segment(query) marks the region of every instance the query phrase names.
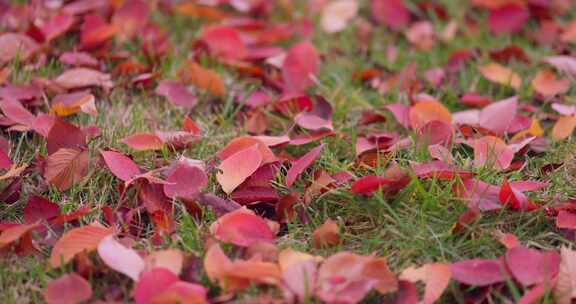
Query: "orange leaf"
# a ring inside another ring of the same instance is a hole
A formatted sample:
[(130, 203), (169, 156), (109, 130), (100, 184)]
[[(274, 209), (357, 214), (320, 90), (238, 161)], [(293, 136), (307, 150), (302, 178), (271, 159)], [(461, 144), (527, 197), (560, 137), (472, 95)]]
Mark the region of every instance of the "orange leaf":
[(538, 72), (535, 77), (532, 81), (532, 86), (535, 91), (545, 97), (551, 97), (556, 95), (565, 93), (569, 90), (570, 86), (570, 80), (563, 78), (557, 79), (555, 73), (547, 69), (543, 69)]
[(486, 65), (480, 66), (478, 68), (481, 74), (487, 79), (492, 82), (511, 87), (517, 90), (520, 88), (522, 82), (520, 76), (510, 69), (499, 64), (495, 63), (491, 63)]
[(450, 265), (439, 263), (430, 263), (432, 264), (427, 264), (419, 268), (414, 268), (412, 267), (404, 270), (400, 276), (401, 279), (413, 282), (421, 281), (425, 283), (425, 290), (423, 304), (432, 304), (440, 297), (448, 285), (451, 277)]
[(64, 191), (80, 181), (87, 175), (89, 162), (89, 153), (88, 151), (71, 148), (62, 148), (46, 158), (46, 166), (44, 174), (46, 181), (58, 188), (60, 191)]
[(151, 133), (137, 133), (132, 135), (121, 140), (121, 142), (127, 145), (133, 149), (138, 151), (159, 150), (163, 148), (164, 144), (162, 140), (155, 134)]
[(224, 83), (220, 75), (212, 70), (205, 68), (198, 64), (188, 60), (187, 65), (188, 69), (183, 72), (185, 80), (197, 87), (208, 92), (213, 95), (219, 97), (223, 97), (226, 91)]
[(561, 140), (566, 138), (570, 136), (575, 128), (576, 128), (576, 116), (561, 116), (556, 123), (553, 128), (552, 133), (552, 138), (555, 140)]
[(432, 121), (440, 121), (445, 123), (451, 126), (452, 119), (450, 111), (442, 104), (436, 101), (421, 101), (410, 108), (409, 114), (409, 118), (412, 128), (416, 130), (419, 129), (428, 123)]
[(0, 249), (18, 240), (32, 229), (38, 226), (37, 222), (32, 224), (17, 225), (4, 230), (0, 235)]
[(330, 219), (327, 219), (323, 224), (314, 231), (313, 236), (313, 247), (318, 248), (329, 247), (339, 245), (340, 241), (339, 231), (337, 223)]
[(74, 93), (63, 95), (59, 95), (54, 98), (52, 102), (51, 111), (59, 116), (68, 116), (76, 113), (80, 111), (89, 114), (93, 116), (97, 116), (97, 110), (95, 104), (95, 96), (86, 92), (80, 92), (78, 93)]
[(90, 252), (95, 250), (102, 239), (113, 233), (113, 229), (105, 227), (98, 223), (94, 223), (89, 225), (73, 229), (65, 233), (56, 243), (53, 248), (50, 258), (50, 265), (54, 268), (59, 267), (69, 262), (76, 255), (83, 252)]
[(218, 168), (221, 172), (216, 173), (216, 178), (225, 193), (229, 194), (256, 171), (262, 163), (263, 158), (259, 150), (257, 145), (252, 146), (252, 147), (242, 150), (222, 161)]

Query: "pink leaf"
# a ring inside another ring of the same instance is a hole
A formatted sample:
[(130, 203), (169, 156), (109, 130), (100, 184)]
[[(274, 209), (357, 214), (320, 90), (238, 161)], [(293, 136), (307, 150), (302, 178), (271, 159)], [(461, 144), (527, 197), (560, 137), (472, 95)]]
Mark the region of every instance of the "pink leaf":
[(90, 285), (84, 278), (74, 273), (66, 274), (57, 279), (50, 282), (43, 294), (44, 298), (48, 304), (76, 304), (90, 299), (92, 295), (92, 290)]
[(229, 194), (235, 189), (258, 169), (262, 163), (263, 158), (257, 145), (254, 145), (246, 149), (240, 151), (234, 154), (222, 161), (218, 168), (221, 172), (216, 173), (216, 178), (225, 193)]
[(213, 26), (205, 29), (202, 33), (199, 39), (207, 45), (210, 52), (216, 56), (226, 59), (238, 60), (244, 58), (247, 54), (247, 49), (237, 30), (231, 27), (225, 26)]
[(128, 157), (118, 152), (114, 151), (101, 151), (101, 154), (105, 162), (108, 167), (116, 177), (124, 181), (129, 181), (135, 176), (141, 174), (141, 169)]
[(179, 162), (175, 169), (169, 174), (164, 185), (164, 192), (167, 196), (172, 198), (176, 197), (191, 198), (195, 197), (203, 188), (207, 186), (208, 180), (205, 172), (200, 167), (187, 164), (188, 163)]
[(518, 105), (518, 98), (515, 96), (513, 97), (496, 102), (492, 103), (481, 110), (480, 115), (479, 121), (479, 125), (484, 128), (488, 129), (494, 132), (499, 135), (504, 133), (508, 128), (514, 117), (515, 117)]
[(461, 283), (473, 286), (486, 286), (501, 282), (505, 280), (504, 273), (504, 266), (501, 261), (497, 260), (477, 259), (473, 259), (471, 260), (462, 261), (452, 264), (450, 268), (452, 273), (452, 277), (457, 281)]
[(184, 85), (178, 82), (165, 80), (159, 82), (158, 86), (156, 88), (155, 93), (166, 98), (167, 100), (175, 105), (180, 106), (184, 108), (192, 108), (196, 105), (198, 101), (196, 96), (189, 92)]
[(245, 247), (249, 246), (253, 243), (261, 241), (268, 242), (273, 242), (275, 238), (274, 234), (264, 219), (254, 214), (246, 209), (242, 208), (226, 214), (219, 218), (211, 225), (210, 229), (216, 238), (222, 241)]
[(397, 30), (401, 29), (407, 26), (410, 21), (410, 14), (405, 5), (403, 0), (372, 0), (371, 5), (371, 9), (374, 19), (379, 23), (390, 27)]
[(132, 249), (128, 248), (116, 241), (113, 235), (110, 235), (101, 240), (97, 248), (98, 254), (107, 266), (116, 271), (126, 275), (135, 281), (139, 280), (140, 273), (144, 270), (145, 264), (143, 259)]
[(285, 93), (300, 93), (313, 85), (312, 77), (318, 73), (318, 69), (319, 59), (316, 50), (312, 44), (308, 42), (301, 42), (291, 47), (288, 52), (282, 66), (282, 74), (284, 81), (284, 87)]
[(142, 274), (134, 289), (134, 299), (136, 304), (152, 304), (155, 297), (163, 293), (165, 290), (178, 281), (178, 277), (171, 271), (163, 268), (155, 268)]
[(535, 284), (546, 283), (551, 284), (551, 280), (558, 274), (560, 261), (560, 255), (556, 252), (552, 251), (546, 252), (541, 252), (534, 249), (530, 249), (525, 247), (520, 246), (508, 250), (505, 256), (506, 263), (510, 271), (516, 280), (525, 286), (531, 286)]
[(312, 164), (319, 156), (322, 150), (323, 146), (324, 145), (320, 145), (310, 151), (297, 160), (293, 162), (292, 166), (290, 168), (287, 173), (286, 179), (286, 183), (287, 187), (291, 187), (294, 183), (298, 176)]

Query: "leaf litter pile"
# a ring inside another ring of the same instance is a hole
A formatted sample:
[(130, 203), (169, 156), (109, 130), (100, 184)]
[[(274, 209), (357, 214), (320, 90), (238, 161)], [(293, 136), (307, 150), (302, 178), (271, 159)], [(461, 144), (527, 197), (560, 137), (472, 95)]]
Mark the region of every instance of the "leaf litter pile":
[(200, 0), (35, 0), (0, 2), (0, 294), (3, 303), (435, 303), (571, 303), (576, 297), (576, 167), (572, 135), (576, 124), (576, 5), (572, 0), (481, 0), (459, 1), (358, 0)]

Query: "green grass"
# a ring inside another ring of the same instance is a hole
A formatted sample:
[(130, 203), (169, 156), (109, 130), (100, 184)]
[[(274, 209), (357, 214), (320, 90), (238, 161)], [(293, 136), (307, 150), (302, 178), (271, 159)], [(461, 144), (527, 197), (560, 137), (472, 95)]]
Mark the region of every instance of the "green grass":
[[(279, 247), (289, 247), (325, 256), (344, 250), (386, 256), (393, 270), (400, 271), (406, 267), (435, 261), (448, 262), (477, 257), (493, 258), (502, 254), (505, 250), (493, 234), (498, 230), (515, 234), (522, 243), (536, 248), (549, 249), (572, 244), (556, 231), (553, 220), (540, 211), (529, 213), (503, 211), (484, 215), (461, 233), (453, 234), (450, 229), (467, 206), (452, 194), (453, 182), (414, 179), (394, 198), (386, 198), (380, 192), (372, 197), (353, 196), (346, 187), (335, 189), (314, 198), (305, 208), (310, 223), (293, 222), (288, 225), (288, 233), (279, 238)], [(329, 35), (317, 30), (313, 41), (319, 52), (324, 55), (315, 91), (323, 95), (334, 107), (333, 119), (336, 133), (346, 135), (323, 140), (327, 145), (313, 167), (301, 176), (292, 189), (281, 189), (286, 193), (290, 191), (302, 192), (313, 179), (312, 173), (319, 168), (331, 173), (348, 169), (357, 176), (381, 172), (391, 159), (406, 167), (409, 160), (426, 161), (428, 156), (415, 149), (401, 152), (384, 161), (373, 172), (355, 165), (353, 146), (356, 136), (362, 132), (356, 124), (362, 110), (370, 109), (386, 115), (390, 119), (376, 129), (399, 131), (406, 135), (382, 107), (388, 103), (406, 101), (407, 95), (396, 90), (381, 95), (366, 86), (352, 80), (352, 72), (378, 65), (389, 71), (398, 71), (411, 63), (416, 63), (419, 72), (444, 65), (452, 51), (463, 47), (478, 49), (479, 58), (470, 62), (458, 73), (454, 84), (423, 88), (423, 92), (436, 96), (453, 111), (464, 109), (456, 103), (460, 94), (471, 91), (498, 99), (512, 96), (513, 91), (488, 82), (479, 75), (476, 66), (490, 61), (487, 55), (490, 51), (513, 43), (526, 49), (532, 64), (514, 63), (510, 65), (523, 78), (523, 87), (518, 93), (524, 103), (532, 95), (529, 82), (540, 67), (539, 57), (555, 54), (549, 47), (532, 44), (525, 36), (493, 35), (484, 30), (474, 37), (460, 34), (451, 42), (438, 42), (434, 49), (424, 52), (413, 49), (401, 35), (377, 27), (367, 53), (358, 49), (353, 28), (349, 27), (341, 33)], [(199, 106), (190, 112), (178, 109), (146, 90), (116, 87), (109, 98), (99, 98), (97, 104), (99, 116), (95, 118), (82, 114), (74, 115), (69, 121), (81, 126), (96, 124), (102, 129), (102, 135), (90, 141), (89, 146), (92, 156), (97, 157), (99, 149), (112, 148), (133, 156), (136, 163), (147, 170), (167, 164), (181, 155), (196, 159), (208, 160), (230, 140), (246, 133), (239, 121), (241, 108), (230, 99), (218, 100), (201, 94)], [(38, 194), (58, 203), (65, 212), (84, 206), (98, 207), (115, 206), (119, 200), (117, 187), (120, 182), (105, 168), (93, 161), (89, 175), (84, 181), (63, 193), (41, 183), (42, 178), (37, 173), (25, 177), (21, 200), (12, 205), (0, 205), (0, 220), (4, 222), (20, 221), (22, 209), (29, 195)], [(544, 177), (537, 170), (544, 164), (568, 160), (573, 163), (573, 141), (552, 144), (553, 148), (540, 156), (527, 158), (528, 165), (522, 172), (498, 173), (490, 170), (470, 168), (470, 150), (455, 149), (454, 154), (459, 165), (475, 171), (483, 181), (498, 185), (505, 177), (512, 179), (544, 179), (550, 182), (550, 187), (529, 196), (545, 205), (553, 203), (557, 197), (564, 199), (576, 195), (576, 180), (568, 165)], [(42, 247), (41, 256), (21, 258), (8, 254), (0, 259), (0, 291), (3, 303), (40, 303), (42, 290), (50, 279), (64, 273), (62, 269), (49, 269), (45, 258), (51, 253), (49, 247)], [(119, 140), (136, 132), (155, 130), (175, 130), (180, 128), (185, 115), (190, 115), (203, 129), (205, 138), (184, 151), (133, 152)], [(176, 209), (177, 231), (172, 243), (165, 246), (180, 248), (188, 253), (201, 257), (204, 249), (203, 244), (209, 224), (214, 217), (210, 214), (200, 221), (186, 214), (179, 203)], [(190, 46), (202, 24), (185, 17), (167, 18), (155, 13), (153, 18), (169, 30), (173, 43), (183, 50)], [(32, 163), (38, 152), (45, 156), (44, 140), (35, 135), (11, 132), (2, 134), (8, 137), (15, 148), (11, 156), (20, 163)], [(336, 220), (342, 229), (342, 244), (328, 249), (314, 249), (310, 242), (312, 231), (328, 218)], [(27, 83), (32, 76), (53, 77), (64, 69), (55, 60), (51, 62), (34, 74), (18, 69), (22, 65), (16, 61), (12, 66), (16, 69), (11, 80), (15, 83)], [(129, 291), (129, 280), (122, 276), (109, 273), (105, 278), (97, 277), (92, 280), (96, 295), (100, 298), (108, 292), (112, 284)], [(181, 51), (166, 58), (158, 69), (164, 78), (173, 79), (187, 54)], [(244, 80), (215, 62), (207, 62), (213, 68), (225, 75), (227, 81), (240, 91), (253, 90), (254, 82)], [(267, 112), (272, 122), (270, 134), (281, 134), (291, 126), (291, 120)], [(450, 16), (461, 16), (468, 9), (464, 2), (445, 0)], [(399, 50), (397, 62), (387, 62), (385, 49), (393, 45)], [(456, 289), (451, 287), (442, 300), (447, 304), (461, 299)], [(314, 143), (301, 147), (290, 147), (286, 150), (293, 155), (303, 155)], [(222, 193), (212, 179), (207, 192)], [(143, 58), (134, 45), (125, 45), (126, 49), (136, 53), (135, 58)], [(82, 221), (88, 223), (102, 216), (95, 212)], [(380, 301), (376, 295), (372, 295), (364, 302), (375, 303)], [(441, 29), (447, 24), (434, 18), (437, 29)], [(140, 245), (144, 248), (153, 246), (143, 239)], [(466, 34), (467, 28), (460, 23), (459, 30)], [(126, 202), (135, 203), (133, 192)], [(573, 95), (576, 91), (573, 86), (568, 95)]]

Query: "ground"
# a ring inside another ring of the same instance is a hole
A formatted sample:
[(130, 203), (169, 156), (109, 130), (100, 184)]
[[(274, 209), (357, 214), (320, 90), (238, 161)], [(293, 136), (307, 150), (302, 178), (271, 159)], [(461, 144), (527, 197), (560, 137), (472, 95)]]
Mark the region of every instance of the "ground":
[[(520, 33), (495, 35), (484, 26), (486, 11), (474, 7), (467, 1), (439, 1), (451, 18), (445, 20), (430, 12), (423, 12), (411, 1), (405, 1), (418, 19), (433, 21), (435, 31), (440, 32), (452, 19), (458, 23), (458, 33), (453, 39), (436, 42), (431, 50), (420, 50), (406, 40), (402, 33), (389, 30), (383, 26), (375, 27), (366, 49), (360, 47), (354, 22), (338, 33), (325, 33), (314, 17), (312, 42), (321, 58), (314, 86), (309, 91), (323, 96), (333, 107), (332, 121), (335, 135), (303, 146), (287, 146), (282, 150), (295, 157), (300, 157), (321, 142), (325, 145), (319, 158), (288, 189), (281, 173), (273, 185), (278, 194), (303, 193), (314, 179), (313, 173), (321, 169), (330, 174), (342, 171), (351, 172), (354, 178), (381, 174), (393, 161), (407, 169), (411, 161), (424, 162), (432, 160), (426, 150), (416, 146), (390, 153), (380, 159), (375, 167), (359, 165), (353, 146), (357, 137), (371, 131), (392, 131), (415, 139), (415, 131), (403, 129), (383, 106), (392, 103), (411, 103), (405, 90), (394, 88), (382, 94), (366, 83), (353, 79), (353, 73), (375, 67), (390, 74), (400, 71), (410, 64), (415, 64), (418, 76), (433, 68), (443, 68), (454, 51), (463, 48), (475, 50), (475, 57), (464, 64), (453, 77), (455, 81), (432, 85), (424, 80), (420, 93), (426, 93), (441, 101), (452, 113), (468, 109), (458, 101), (464, 93), (474, 92), (497, 101), (517, 94), (521, 103), (532, 104), (545, 112), (552, 112), (550, 104), (537, 100), (530, 81), (543, 66), (541, 58), (559, 54), (554, 46), (535, 43), (528, 34), (539, 26), (532, 18)], [(458, 234), (451, 229), (468, 207), (452, 190), (461, 180), (420, 179), (412, 173), (409, 183), (395, 196), (387, 196), (380, 190), (369, 196), (352, 194), (349, 186), (339, 187), (319, 195), (303, 207), (309, 222), (292, 221), (283, 228), (277, 242), (279, 248), (291, 248), (326, 257), (341, 251), (385, 256), (392, 271), (398, 273), (410, 266), (436, 262), (450, 263), (471, 258), (497, 258), (507, 251), (498, 241), (497, 232), (513, 233), (522, 244), (531, 248), (553, 250), (572, 244), (571, 234), (557, 229), (546, 207), (575, 196), (573, 138), (550, 142), (547, 149), (539, 155), (521, 156), (527, 162), (523, 170), (502, 172), (488, 167), (472, 167), (473, 150), (459, 144), (451, 150), (457, 166), (474, 172), (477, 179), (499, 186), (505, 180), (541, 180), (549, 183), (546, 188), (527, 195), (542, 207), (533, 212), (512, 212), (505, 208), (495, 212), (486, 212)], [(238, 92), (251, 92), (262, 87), (260, 82), (243, 76), (218, 61), (204, 56), (199, 62), (221, 74), (231, 93), (220, 99), (197, 90), (199, 104), (191, 110), (179, 108), (153, 93), (154, 89), (117, 85), (107, 95), (97, 89), (97, 118), (81, 113), (65, 118), (76, 126), (98, 125), (102, 135), (89, 141), (88, 152), (97, 159), (101, 150), (113, 149), (129, 156), (143, 169), (150, 170), (169, 163), (183, 155), (192, 159), (207, 160), (234, 138), (248, 134), (241, 121), (245, 108), (234, 100)], [(87, 177), (64, 192), (41, 183), (42, 175), (35, 172), (24, 176), (22, 194), (18, 203), (0, 205), (0, 221), (5, 222), (22, 222), (22, 209), (29, 195), (41, 195), (60, 206), (65, 213), (84, 205), (97, 209), (106, 206), (115, 207), (120, 200), (118, 186), (122, 183), (107, 167), (92, 163)], [(51, 270), (45, 262), (52, 248), (40, 246), (40, 254), (24, 257), (6, 253), (0, 260), (0, 287), (3, 303), (42, 303), (42, 291), (50, 280), (74, 269), (71, 265)], [(155, 10), (150, 18), (167, 30), (173, 47), (155, 68), (159, 79), (178, 79), (178, 74), (204, 24), (194, 18), (177, 14), (168, 16)], [(120, 141), (137, 132), (180, 129), (187, 114), (202, 128), (202, 138), (184, 150), (135, 151)], [(172, 237), (159, 247), (177, 248), (202, 260), (205, 253), (203, 241), (215, 216), (207, 207), (201, 219), (192, 217), (179, 202), (175, 208), (176, 229)], [(491, 62), (490, 52), (515, 44), (526, 52), (530, 63), (513, 60), (506, 65), (520, 75), (523, 85), (517, 90), (490, 82), (479, 73), (478, 66)], [(46, 140), (32, 132), (3, 131), (3, 135), (12, 143), (11, 159), (16, 163), (35, 164), (38, 155), (47, 156)], [(9, 64), (11, 84), (26, 84), (34, 77), (55, 78), (68, 68), (51, 56), (48, 63), (34, 71), (25, 71), (21, 62), (13, 61)], [(336, 246), (318, 249), (310, 243), (313, 233), (328, 217), (339, 223), (341, 242)], [(130, 278), (111, 273), (104, 278), (91, 280), (95, 300), (101, 298), (113, 286), (129, 292), (131, 286)], [(268, 123), (267, 134), (281, 135), (292, 126), (292, 119), (266, 109)], [(373, 126), (360, 128), (357, 122), (365, 110), (385, 116), (387, 120)], [(135, 59), (146, 61), (138, 43), (127, 42), (121, 46)], [(463, 301), (462, 295), (452, 284), (439, 302)], [(225, 196), (212, 174), (204, 192)], [(50, 49), (70, 48), (74, 37), (55, 40)], [(137, 249), (150, 250), (155, 247), (147, 237), (137, 240)], [(92, 212), (81, 220), (83, 224), (102, 220), (101, 212)], [(367, 1), (361, 1), (359, 16), (368, 20), (371, 12)], [(567, 103), (574, 102), (575, 85), (571, 77), (571, 88), (563, 94)], [(558, 169), (543, 174), (541, 167), (553, 163), (562, 163)], [(398, 50), (397, 59), (392, 63), (386, 55), (392, 45)], [(218, 285), (202, 279), (213, 295), (218, 293)], [(464, 23), (466, 18), (478, 21), (480, 25), (473, 30)], [(548, 139), (554, 121), (542, 121)], [(294, 10), (304, 12), (306, 1), (296, 1)], [(363, 301), (372, 304), (381, 300), (373, 293)], [(280, 44), (286, 48), (300, 39), (295, 37)], [(280, 11), (270, 20), (289, 20)], [(248, 289), (240, 298), (256, 294), (257, 290)], [(572, 19), (571, 13), (557, 17), (565, 22)], [(136, 205), (136, 197), (135, 196), (127, 203)], [(284, 164), (280, 172), (288, 170), (288, 164)]]

